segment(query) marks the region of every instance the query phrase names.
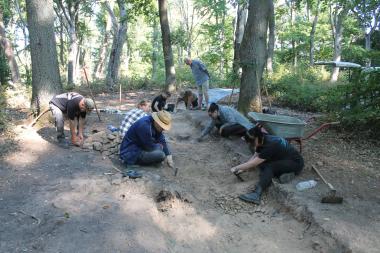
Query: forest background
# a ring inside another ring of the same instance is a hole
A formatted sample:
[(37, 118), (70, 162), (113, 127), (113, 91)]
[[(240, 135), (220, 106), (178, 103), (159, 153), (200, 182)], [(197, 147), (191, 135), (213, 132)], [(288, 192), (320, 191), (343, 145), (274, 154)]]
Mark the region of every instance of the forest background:
[[(301, 110), (324, 112), (331, 118), (341, 121), (343, 128), (369, 130), (372, 135), (378, 135), (376, 129), (380, 128), (380, 71), (372, 67), (380, 66), (380, 2), (373, 0), (305, 0), (270, 1), (256, 0), (247, 1), (205, 0), (127, 0), (106, 1), (56, 0), (0, 0), (0, 71), (2, 111), (1, 118), (2, 129), (6, 122), (5, 109), (10, 98), (6, 90), (29, 94), (32, 108), (37, 108), (54, 94), (63, 90), (74, 90), (86, 83), (82, 68), (86, 68), (91, 84), (96, 91), (118, 91), (120, 86), (122, 90), (162, 88), (180, 90), (189, 87), (195, 88), (191, 72), (182, 60), (187, 56), (200, 59), (206, 64), (211, 75), (211, 87), (240, 87), (242, 92), (239, 98), (238, 109), (243, 112), (261, 109), (261, 93), (266, 90), (276, 104)], [(314, 65), (317, 61), (334, 61), (355, 62), (364, 67), (342, 70), (329, 66)], [(264, 30), (258, 30), (257, 24), (264, 24)], [(265, 56), (265, 68), (262, 60)]]

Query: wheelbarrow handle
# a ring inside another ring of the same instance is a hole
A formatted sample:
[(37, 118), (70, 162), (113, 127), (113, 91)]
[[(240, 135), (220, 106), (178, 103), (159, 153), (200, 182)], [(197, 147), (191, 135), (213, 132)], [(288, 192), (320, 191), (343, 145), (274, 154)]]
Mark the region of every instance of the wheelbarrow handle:
[(306, 137), (304, 138), (302, 138), (302, 140), (306, 140), (310, 138), (325, 128), (326, 128), (332, 125), (337, 125), (341, 123), (339, 122), (327, 122), (329, 123), (325, 123), (321, 125), (321, 126), (316, 129)]

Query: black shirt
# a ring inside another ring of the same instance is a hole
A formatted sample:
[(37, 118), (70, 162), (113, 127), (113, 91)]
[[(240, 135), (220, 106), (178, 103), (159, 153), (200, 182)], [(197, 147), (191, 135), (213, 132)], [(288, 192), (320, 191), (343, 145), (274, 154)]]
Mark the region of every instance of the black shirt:
[(165, 98), (161, 95), (158, 96), (153, 99), (151, 106), (153, 112), (157, 112), (157, 111), (154, 106), (157, 102), (157, 106), (160, 112), (164, 108), (166, 104), (166, 98)]
[(298, 161), (302, 159), (302, 157), (298, 151), (290, 144), (283, 138), (275, 136), (267, 135), (265, 136), (264, 137), (264, 144), (256, 149), (256, 151), (258, 154), (259, 158), (264, 159), (269, 162), (274, 161), (285, 160), (289, 160)]
[(79, 102), (84, 98), (80, 94), (72, 92), (68, 92), (70, 93), (65, 93), (57, 95), (52, 98), (50, 102), (51, 103), (58, 107), (63, 113), (67, 114), (69, 119), (74, 120), (76, 116), (77, 117), (81, 116), (83, 118), (87, 117), (86, 116), (86, 112), (82, 112), (80, 111)]

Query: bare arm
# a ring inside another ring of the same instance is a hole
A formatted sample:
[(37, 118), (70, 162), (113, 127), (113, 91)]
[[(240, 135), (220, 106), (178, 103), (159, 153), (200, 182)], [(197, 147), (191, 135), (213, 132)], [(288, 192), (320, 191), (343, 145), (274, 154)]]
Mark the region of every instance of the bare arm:
[(255, 155), (245, 163), (239, 165), (232, 168), (231, 167), (231, 172), (239, 174), (243, 172), (248, 171), (248, 170), (256, 167), (265, 161), (265, 159), (262, 159), (257, 156), (255, 152)]
[(157, 112), (160, 111), (158, 107), (158, 102), (157, 100), (153, 106), (154, 108)]
[(70, 129), (71, 135), (71, 140), (74, 145), (77, 145), (76, 131), (77, 123), (75, 119), (73, 120), (70, 119), (69, 122)]
[(79, 141), (82, 143), (84, 140), (83, 135), (83, 131), (85, 122), (85, 118), (79, 117), (79, 128), (78, 133)]

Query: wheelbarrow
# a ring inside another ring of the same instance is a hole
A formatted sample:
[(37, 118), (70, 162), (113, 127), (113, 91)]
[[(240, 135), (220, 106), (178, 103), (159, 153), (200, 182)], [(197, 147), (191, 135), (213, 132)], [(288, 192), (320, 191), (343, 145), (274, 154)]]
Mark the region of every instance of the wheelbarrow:
[(315, 129), (308, 135), (304, 138), (304, 130), (307, 123), (304, 121), (294, 117), (282, 115), (276, 115), (260, 113), (253, 112), (249, 112), (248, 116), (253, 122), (262, 124), (265, 130), (267, 130), (269, 134), (285, 138), (287, 140), (290, 142), (294, 141), (299, 144), (300, 151), (302, 154), (302, 149), (303, 141), (307, 140), (322, 130), (331, 126), (339, 124), (339, 122), (331, 122), (325, 123)]

